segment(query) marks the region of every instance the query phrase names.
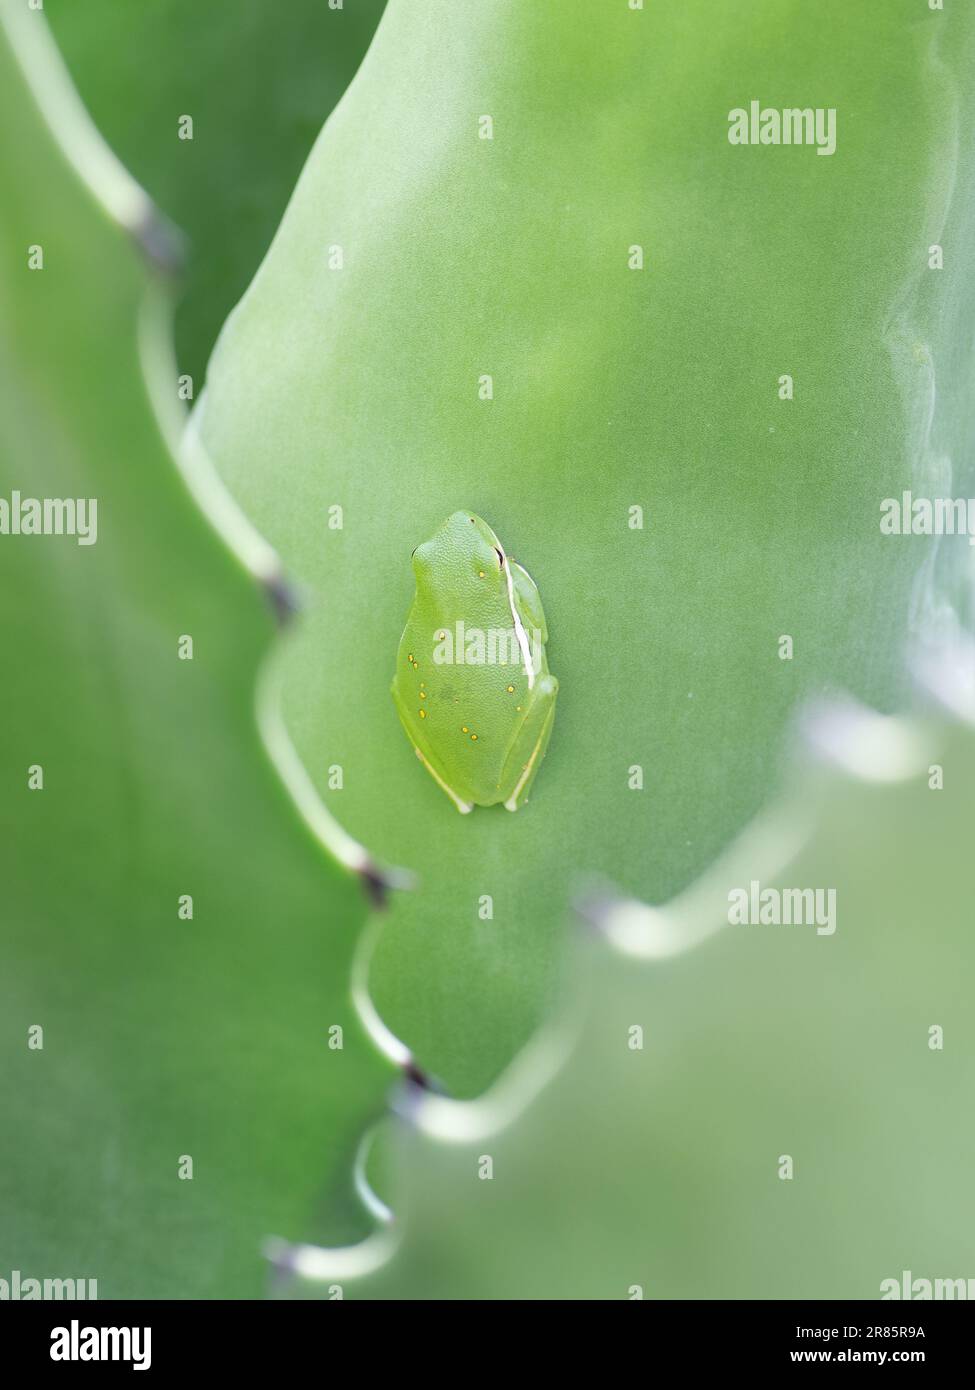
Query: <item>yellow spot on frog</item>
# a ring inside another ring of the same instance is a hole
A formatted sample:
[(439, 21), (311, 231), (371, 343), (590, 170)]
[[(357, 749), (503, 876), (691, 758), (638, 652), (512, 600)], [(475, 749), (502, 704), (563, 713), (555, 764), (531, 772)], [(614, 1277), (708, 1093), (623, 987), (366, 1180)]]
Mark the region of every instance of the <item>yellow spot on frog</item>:
[(476, 735), (478, 734), (471, 734), (471, 740), (473, 741), (477, 741), (478, 736)]
[(514, 686), (509, 684), (507, 688), (508, 693), (513, 693), (514, 689)]
[(426, 716), (426, 710), (421, 708), (418, 712), (421, 719), (424, 719)]
[(466, 733), (470, 732), (467, 726), (462, 726), (462, 732)]

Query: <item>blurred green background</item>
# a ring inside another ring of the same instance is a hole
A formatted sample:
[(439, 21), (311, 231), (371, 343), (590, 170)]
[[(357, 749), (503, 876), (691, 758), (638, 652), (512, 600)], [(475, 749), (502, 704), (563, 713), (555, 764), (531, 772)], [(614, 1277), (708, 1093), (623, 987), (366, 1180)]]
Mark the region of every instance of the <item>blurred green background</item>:
[[(222, 323), (244, 291), (269, 244), (307, 156), (325, 119), (357, 71), (386, 0), (345, 0), (341, 9), (332, 9), (326, 0), (181, 0), (46, 0), (45, 11), (82, 97), (109, 144), (164, 211), (188, 236), (188, 273), (175, 320), (178, 370), (201, 388), (206, 361)], [(193, 140), (177, 139), (179, 117), (193, 116)]]
[[(260, 1243), (272, 1231), (350, 1239), (368, 1226), (352, 1188), (352, 1158), (360, 1130), (381, 1110), (396, 1072), (365, 1036), (350, 998), (350, 979), (367, 907), (361, 882), (331, 857), (303, 819), (267, 753), (267, 701), (258, 706), (258, 676), (278, 635), (269, 595), (240, 562), (247, 536), (239, 520), (226, 523), (239, 555), (221, 543), (207, 518), (218, 510), (212, 483), (180, 474), (167, 435), (177, 426), (167, 285), (150, 276), (133, 235), (115, 224), (85, 182), (105, 166), (69, 104), (74, 168), (39, 117), (37, 96), (57, 126), (69, 100), (38, 39), (44, 15), (0, 0), (0, 496), (96, 499), (98, 543), (81, 547), (71, 535), (0, 535), (0, 618), (4, 648), (0, 750), (0, 1271), (32, 1277), (96, 1278), (100, 1297), (258, 1297), (268, 1281)], [(107, 187), (141, 230), (148, 209), (111, 168)], [(36, 81), (30, 92), (7, 42), (15, 34)], [(43, 247), (44, 269), (27, 269), (31, 245)], [(28, 768), (43, 768), (43, 789), (29, 789)], [(43, 1050), (27, 1045), (34, 1026), (44, 1028)], [(193, 638), (192, 660), (179, 659), (182, 637)], [(330, 1047), (331, 1027), (343, 1029), (344, 1048)], [(192, 1180), (179, 1177), (183, 1155), (193, 1160)]]

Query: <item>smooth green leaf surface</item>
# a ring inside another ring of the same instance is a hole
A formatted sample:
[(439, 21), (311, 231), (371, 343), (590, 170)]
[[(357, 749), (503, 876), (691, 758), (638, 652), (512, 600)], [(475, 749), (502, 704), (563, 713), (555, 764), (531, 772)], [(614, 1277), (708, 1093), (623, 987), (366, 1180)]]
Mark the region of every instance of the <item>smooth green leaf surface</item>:
[[(969, 724), (926, 739), (909, 727), (881, 728), (863, 715), (838, 725), (855, 760), (872, 762), (879, 781), (807, 770), (782, 818), (770, 816), (709, 879), (715, 909), (733, 888), (834, 890), (835, 932), (819, 934), (815, 925), (727, 925), (698, 892), (671, 915), (619, 904), (605, 921), (616, 945), (589, 933), (573, 942), (574, 1013), (491, 1094), (466, 1105), (430, 1097), (398, 1124), (397, 1237), (378, 1237), (355, 1250), (291, 1252), (301, 1275), (291, 1292), (312, 1296), (338, 1281), (346, 1298), (516, 1299), (881, 1298), (883, 1280), (971, 1278), (973, 1116), (969, 1102), (975, 1078), (969, 984), (975, 964), (967, 870), (975, 786), (975, 734)], [(817, 827), (800, 852), (782, 864), (781, 825), (810, 802), (817, 804)], [(714, 931), (713, 937), (684, 954), (670, 955), (674, 941)], [(910, 749), (914, 774), (900, 780), (894, 764)], [(930, 789), (928, 764), (943, 767), (944, 789)], [(574, 1037), (570, 1059), (561, 1064), (566, 1028)], [(634, 1027), (642, 1029), (642, 1048), (631, 1046)]]
[[(340, 10), (321, 0), (141, 0), (46, 0), (45, 8), (75, 82), (105, 138), (162, 209), (182, 228), (188, 239), (188, 273), (174, 324), (179, 372), (192, 375), (199, 390), (208, 356), (223, 320), (243, 292), (270, 241), (304, 161), (324, 121), (351, 81), (381, 14), (384, 0), (345, 0)], [(193, 117), (192, 141), (178, 138), (180, 117)]]
[[(81, 546), (73, 535), (0, 535), (0, 611), (4, 645), (0, 787), (3, 929), (0, 938), (0, 1266), (33, 1278), (96, 1278), (99, 1297), (258, 1296), (267, 1282), (260, 1241), (279, 1230), (363, 1229), (351, 1192), (351, 1156), (360, 1130), (382, 1105), (393, 1070), (364, 1034), (350, 1001), (350, 966), (366, 906), (351, 847), (324, 827), (349, 864), (331, 858), (287, 793), (259, 734), (274, 713), (256, 683), (274, 631), (268, 595), (221, 543), (180, 475), (153, 412), (175, 408), (175, 383), (168, 354), (168, 289), (149, 280), (135, 240), (161, 254), (166, 240), (150, 206), (84, 124), (46, 42), (43, 15), (3, 0), (0, 54), (0, 497), (97, 500), (97, 541)], [(8, 38), (30, 68), (46, 117), (70, 144), (71, 164), (43, 122)], [(247, 529), (218, 506), (220, 488), (194, 475), (193, 486), (245, 545)], [(331, 1026), (344, 1028), (344, 1050), (329, 1049)], [(28, 270), (28, 248), (43, 249), (43, 268)], [(316, 1210), (325, 1196), (339, 1197), (327, 1220)], [(193, 660), (177, 659), (184, 638), (193, 638)], [(178, 915), (182, 896), (192, 896), (192, 920)], [(177, 1176), (184, 1155), (192, 1159), (192, 1181)], [(28, 1047), (34, 1027), (43, 1028), (43, 1049)], [(267, 567), (269, 558), (251, 544), (247, 556)]]
[[(383, 1017), (456, 1094), (476, 1094), (528, 1038), (551, 995), (573, 873), (602, 873), (648, 902), (663, 903), (702, 872), (777, 785), (782, 732), (798, 698), (837, 685), (886, 710), (902, 697), (901, 647), (917, 620), (953, 621), (960, 538), (933, 554), (925, 539), (880, 534), (882, 499), (971, 480), (972, 94), (975, 19), (967, 6), (934, 13), (914, 0), (735, 0), (648, 6), (392, 0), (358, 78), (316, 145), (271, 250), (212, 357), (196, 425), (234, 494), (318, 600), (287, 667), (286, 716), (300, 753), (337, 817), (389, 859), (418, 869), (423, 887), (397, 904), (372, 966), (371, 991)], [(545, 594), (550, 662), (562, 681), (555, 734), (528, 808), (459, 817), (404, 744), (387, 691), (411, 591), (410, 551), (458, 506), (486, 516)], [(751, 104), (836, 109), (836, 153), (805, 146), (731, 146), (728, 111)], [(944, 270), (928, 269), (931, 244), (944, 244)], [(782, 376), (794, 378), (794, 399), (779, 398)], [(493, 921), (478, 917), (483, 895), (493, 898)]]

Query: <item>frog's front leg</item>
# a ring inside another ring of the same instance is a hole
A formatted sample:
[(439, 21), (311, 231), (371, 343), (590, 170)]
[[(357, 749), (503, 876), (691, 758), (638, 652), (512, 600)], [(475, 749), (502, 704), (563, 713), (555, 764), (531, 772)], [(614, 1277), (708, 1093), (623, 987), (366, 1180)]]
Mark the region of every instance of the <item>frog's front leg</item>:
[(527, 799), (538, 768), (544, 756), (553, 725), (558, 685), (557, 678), (547, 672), (539, 679), (532, 708), (515, 736), (506, 758), (500, 786), (510, 788), (504, 804), (507, 810), (516, 811)]
[(523, 621), (529, 632), (529, 639), (544, 646), (548, 640), (547, 627), (540, 595), (537, 587), (528, 572), (520, 565), (511, 560), (510, 571), (514, 589)]

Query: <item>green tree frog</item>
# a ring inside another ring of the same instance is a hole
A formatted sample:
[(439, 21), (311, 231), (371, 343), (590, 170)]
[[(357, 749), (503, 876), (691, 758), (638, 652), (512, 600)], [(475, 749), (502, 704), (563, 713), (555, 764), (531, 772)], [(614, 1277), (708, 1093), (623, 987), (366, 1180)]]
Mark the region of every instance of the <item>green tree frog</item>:
[(420, 761), (461, 813), (500, 802), (514, 812), (525, 802), (547, 747), (554, 719), (558, 682), (548, 669), (545, 647), (547, 631), (538, 589), (526, 571), (506, 555), (500, 541), (487, 522), (467, 510), (451, 514), (430, 539), (413, 550), (415, 593), (399, 648), (391, 692), (401, 721)]

